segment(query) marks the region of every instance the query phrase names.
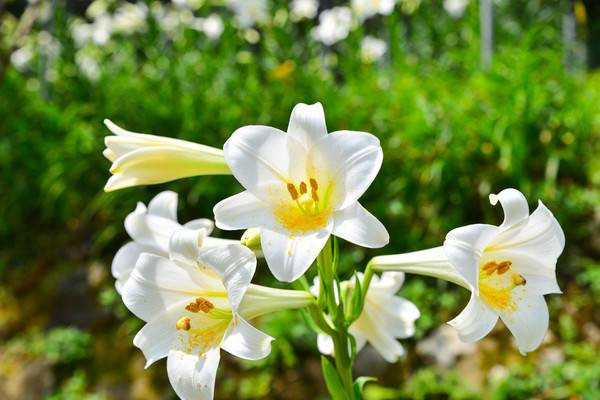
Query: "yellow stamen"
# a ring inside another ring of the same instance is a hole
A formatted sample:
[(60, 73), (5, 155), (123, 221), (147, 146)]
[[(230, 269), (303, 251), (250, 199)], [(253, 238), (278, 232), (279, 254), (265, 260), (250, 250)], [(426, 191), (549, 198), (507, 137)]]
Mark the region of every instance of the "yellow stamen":
[(522, 275), (518, 274), (513, 274), (511, 277), (514, 287), (524, 285), (526, 284), (526, 280)]
[(318, 186), (317, 182), (314, 178), (310, 178), (310, 180), (309, 180), (311, 188), (315, 191), (318, 190)]
[(176, 329), (181, 330), (189, 331), (191, 328), (191, 319), (188, 317), (187, 316), (180, 318), (176, 323)]
[(200, 312), (209, 313), (214, 307), (213, 303), (212, 303), (208, 300), (204, 298), (198, 297), (200, 298), (196, 298), (195, 302), (193, 302), (189, 304), (185, 307), (185, 309), (191, 312), (196, 313)]
[(293, 201), (297, 200), (299, 196), (297, 191), (295, 185), (291, 183), (288, 183), (287, 186), (288, 191), (290, 194)]
[(300, 192), (302, 195), (306, 193), (307, 193), (307, 187), (306, 183), (302, 181), (299, 186), (300, 190)]
[(509, 270), (512, 264), (512, 262), (510, 261), (502, 261), (498, 266), (497, 271), (498, 275), (502, 275), (503, 274)]

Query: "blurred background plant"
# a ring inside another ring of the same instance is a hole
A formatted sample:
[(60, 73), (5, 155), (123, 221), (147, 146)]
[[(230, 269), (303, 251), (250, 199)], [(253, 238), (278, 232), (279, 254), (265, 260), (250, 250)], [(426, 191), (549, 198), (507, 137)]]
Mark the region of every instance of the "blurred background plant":
[[(367, 386), (368, 399), (600, 399), (600, 156), (600, 75), (593, 69), (600, 64), (600, 8), (595, 1), (427, 0), (350, 1), (317, 0), (181, 0), (165, 1), (68, 0), (0, 1), (0, 391), (5, 399), (173, 399), (162, 362), (144, 372), (142, 355), (131, 343), (141, 323), (122, 306), (110, 275), (111, 258), (126, 238), (122, 219), (140, 202), (167, 188), (180, 192), (180, 220), (211, 216), (214, 203), (240, 190), (230, 177), (191, 178), (169, 184), (102, 193), (110, 164), (102, 158), (105, 117), (130, 130), (172, 136), (220, 147), (233, 130), (246, 124), (265, 124), (285, 128), (293, 104), (323, 102), (331, 130), (350, 129), (370, 131), (381, 139), (385, 154), (383, 169), (363, 200), (388, 228), (392, 241), (383, 251), (354, 250), (343, 253), (342, 265), (361, 267), (375, 254), (404, 252), (439, 245), (450, 228), (478, 221), (498, 223), (502, 214), (487, 203), (487, 193), (511, 186), (521, 189), (532, 203), (540, 197), (556, 215), (566, 233), (567, 247), (557, 266), (563, 296), (550, 296), (551, 326), (545, 345), (526, 357), (520, 356), (504, 326), (476, 345), (464, 345), (442, 324), (458, 313), (467, 300), (467, 292), (440, 281), (410, 276), (401, 293), (422, 309), (415, 338), (404, 341), (407, 357), (389, 366), (368, 348), (359, 354), (357, 373), (379, 377)], [(326, 398), (315, 341), (299, 312), (287, 312), (261, 319), (258, 326), (277, 338), (270, 358), (257, 362), (240, 362), (227, 358), (218, 375), (217, 398)], [(264, 264), (255, 277), (262, 284), (277, 285)]]

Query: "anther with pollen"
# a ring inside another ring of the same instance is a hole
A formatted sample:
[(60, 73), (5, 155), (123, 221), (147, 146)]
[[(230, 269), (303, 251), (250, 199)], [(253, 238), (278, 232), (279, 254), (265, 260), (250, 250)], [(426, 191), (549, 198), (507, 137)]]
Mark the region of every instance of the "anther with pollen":
[(191, 329), (191, 319), (188, 317), (181, 317), (176, 323), (176, 329), (180, 330), (184, 330), (187, 331)]
[(302, 181), (299, 186), (300, 192), (300, 194), (304, 194), (307, 193), (307, 187), (306, 183)]
[(515, 274), (511, 276), (512, 281), (515, 287), (517, 286), (521, 286), (526, 284), (526, 280), (522, 275), (518, 274)]
[(314, 178), (310, 178), (309, 182), (312, 189), (314, 191), (318, 190), (318, 186), (317, 182)]
[(193, 302), (189, 304), (185, 307), (185, 309), (191, 312), (196, 313), (200, 312), (209, 313), (214, 307), (213, 303), (212, 303), (206, 299), (202, 298), (198, 297), (200, 298), (196, 298), (195, 302)]
[(509, 270), (512, 264), (512, 262), (510, 261), (503, 261), (498, 264), (497, 271), (498, 275), (502, 275), (503, 274)]
[(288, 183), (287, 186), (288, 192), (290, 193), (292, 200), (296, 201), (299, 197), (298, 193), (294, 184), (290, 183)]

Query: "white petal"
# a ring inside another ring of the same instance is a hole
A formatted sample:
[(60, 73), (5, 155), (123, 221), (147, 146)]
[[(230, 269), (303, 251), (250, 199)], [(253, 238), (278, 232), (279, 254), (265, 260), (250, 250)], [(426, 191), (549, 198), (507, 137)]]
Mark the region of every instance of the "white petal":
[(289, 180), (288, 175), (289, 160), (285, 133), (275, 128), (264, 126), (246, 126), (236, 130), (226, 142), (224, 146), (224, 154), (228, 165), (236, 179), (250, 192), (264, 201), (270, 202), (270, 195), (265, 188), (279, 187), (282, 191), (286, 189), (286, 185)]
[(334, 344), (332, 338), (328, 335), (321, 333), (319, 333), (317, 337), (317, 345), (318, 349), (322, 354), (327, 355), (333, 355), (334, 353)]
[(494, 327), (497, 321), (498, 317), (494, 311), (484, 304), (482, 300), (478, 298), (475, 294), (472, 294), (469, 302), (463, 311), (456, 317), (447, 323), (455, 328), (458, 332), (460, 339), (465, 342), (472, 342), (480, 339), (487, 335)]
[(272, 226), (276, 225), (272, 212), (267, 203), (265, 203), (248, 191), (244, 191), (219, 202), (213, 210), (217, 227), (221, 229), (227, 230), (246, 229), (255, 227)]
[(170, 191), (163, 191), (154, 197), (150, 202), (148, 206), (148, 212), (149, 214), (173, 220), (173, 221), (177, 222), (177, 208), (178, 196), (176, 192)]
[(287, 134), (291, 136), (308, 150), (323, 136), (327, 135), (327, 131), (324, 111), (321, 103), (317, 103), (310, 105), (301, 103), (296, 105), (292, 111), (287, 131)]
[(168, 247), (171, 234), (181, 226), (178, 223), (170, 219), (148, 214), (143, 204), (139, 203), (135, 211), (129, 214), (125, 220), (125, 226), (126, 230), (132, 239), (142, 246), (150, 248), (157, 254), (168, 254), (169, 249)]
[(154, 362), (167, 356), (174, 345), (177, 338), (178, 332), (175, 328), (177, 320), (182, 316), (182, 312), (187, 302), (181, 302), (171, 306), (156, 316), (139, 331), (134, 338), (133, 343), (135, 346), (141, 349), (146, 359), (146, 363), (145, 368), (148, 368)]
[(516, 311), (510, 313), (506, 312), (501, 312), (500, 317), (515, 337), (518, 346), (521, 353), (525, 353), (530, 352), (538, 348), (545, 336), (548, 329), (549, 319), (549, 315), (547, 306), (543, 296), (532, 295), (525, 296), (518, 302)]
[(188, 222), (183, 225), (185, 227), (191, 229), (201, 229), (201, 228), (205, 229), (206, 233), (206, 235), (210, 235), (212, 232), (214, 228), (214, 223), (210, 219), (202, 218), (200, 219), (195, 219)]
[(195, 264), (200, 250), (200, 245), (206, 235), (206, 231), (203, 229), (190, 229), (183, 227), (178, 229), (171, 235), (169, 244), (170, 258), (175, 261), (190, 264)]
[(541, 260), (535, 257), (531, 254), (502, 250), (500, 251), (495, 251), (485, 254), (485, 261), (500, 260), (508, 260), (512, 262), (511, 271), (522, 275), (526, 280), (526, 285), (528, 293), (532, 294), (543, 295), (553, 293), (562, 293), (557, 281), (554, 264), (549, 266), (542, 264)]
[(334, 199), (336, 199), (335, 210), (343, 209), (349, 206), (360, 198), (372, 183), (380, 168), (383, 158), (383, 153), (378, 139), (369, 133), (350, 131), (338, 131), (329, 134), (319, 140), (311, 154), (318, 170), (327, 171), (330, 180), (336, 183)]
[(220, 358), (220, 352), (219, 348), (215, 348), (200, 356), (193, 354), (187, 354), (183, 351), (173, 350), (169, 353), (167, 360), (167, 371), (170, 382), (177, 395), (183, 400), (212, 400), (214, 397), (214, 389), (217, 370)]
[(228, 239), (209, 237), (205, 237), (202, 242), (202, 248), (218, 247), (223, 246), (234, 244), (240, 244), (239, 240)]
[(499, 250), (528, 254), (533, 257), (546, 267), (554, 270), (557, 259), (563, 251), (565, 243), (565, 237), (560, 225), (551, 212), (540, 200), (537, 208), (526, 221), (515, 229), (507, 229), (492, 241), (490, 250), (494, 251)]
[(267, 229), (261, 229), (261, 244), (264, 255), (268, 265), (274, 276), (280, 281), (291, 282), (302, 276), (314, 261), (324, 246), (330, 234), (331, 228), (331, 224), (325, 228), (299, 236), (292, 235)]
[(114, 278), (120, 281), (119, 288), (126, 282), (135, 266), (138, 258), (142, 252), (147, 252), (147, 249), (134, 242), (129, 242), (120, 248), (113, 259), (111, 266), (111, 272)]
[(389, 244), (389, 235), (382, 223), (357, 202), (339, 211), (335, 212), (334, 219), (333, 234), (350, 242), (364, 247), (373, 248), (379, 248)]
[(502, 190), (499, 194), (489, 194), (490, 204), (495, 205), (499, 202), (501, 203), (504, 213), (504, 220), (501, 227), (504, 228), (517, 224), (529, 216), (529, 208), (525, 196), (519, 191), (515, 189), (510, 188)]
[(256, 258), (253, 252), (246, 247), (239, 244), (233, 244), (225, 246), (209, 248), (201, 250), (198, 256), (198, 262), (209, 266), (217, 272), (221, 278), (233, 310), (236, 310), (244, 295), (251, 281), (256, 269)]
[(156, 184), (187, 177), (202, 175), (218, 175), (231, 174), (223, 156), (199, 152), (194, 150), (163, 146), (155, 146), (153, 147), (146, 147), (127, 153), (115, 160), (110, 170), (114, 175), (104, 188), (109, 191), (135, 185), (143, 185)]
[(404, 282), (405, 278), (405, 274), (403, 272), (387, 271), (389, 272), (384, 272), (376, 283), (372, 281), (370, 287), (376, 287), (378, 290), (378, 292), (382, 291), (387, 294), (394, 295), (402, 286)]
[(449, 261), (445, 253), (443, 246), (424, 250), (400, 254), (374, 257), (371, 261), (372, 267), (378, 271), (397, 271), (434, 277), (452, 282), (469, 290), (470, 285)]
[(447, 234), (444, 244), (444, 251), (449, 260), (455, 268), (477, 292), (477, 287), (480, 259), (486, 246), (498, 231), (498, 227), (492, 225), (482, 224), (473, 224), (454, 229)]
[(271, 342), (275, 339), (255, 328), (237, 314), (230, 325), (229, 329), (225, 336), (221, 346), (227, 352), (238, 357), (249, 360), (256, 360), (261, 359), (269, 355), (271, 351)]
[(143, 253), (139, 258), (135, 268), (122, 290), (123, 301), (129, 310), (145, 321), (149, 321), (173, 304), (188, 300), (193, 300), (197, 291), (202, 290), (215, 290), (215, 282), (202, 274), (199, 269), (193, 270), (187, 270), (165, 258), (147, 253)]
[(357, 339), (362, 336), (366, 337), (368, 341), (387, 362), (391, 363), (395, 363), (405, 352), (403, 348), (390, 331), (384, 328), (386, 327), (378, 320), (376, 315), (365, 311), (361, 316), (360, 323), (358, 319), (352, 326), (353, 334)]

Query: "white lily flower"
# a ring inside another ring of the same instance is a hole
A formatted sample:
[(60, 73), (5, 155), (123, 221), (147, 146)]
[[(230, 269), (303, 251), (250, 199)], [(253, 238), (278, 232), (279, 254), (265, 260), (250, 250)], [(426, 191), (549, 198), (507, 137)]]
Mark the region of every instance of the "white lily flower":
[(256, 265), (256, 258), (250, 250), (238, 244), (202, 249), (197, 246), (198, 237), (194, 231), (182, 229), (174, 233), (171, 239), (171, 259), (145, 253), (140, 256), (131, 277), (123, 287), (122, 296), (125, 305), (137, 316), (145, 321), (145, 325), (134, 338), (134, 345), (141, 349), (147, 360), (146, 368), (157, 360), (167, 357), (167, 371), (172, 387), (181, 399), (213, 399), (216, 373), (222, 349), (240, 358), (251, 360), (264, 358), (270, 353), (272, 337), (258, 330), (248, 323), (247, 319), (282, 309), (305, 307), (315, 301), (308, 292), (266, 288), (250, 284)]
[[(348, 329), (349, 333), (353, 335), (356, 341), (357, 352), (361, 350), (368, 341), (388, 363), (395, 363), (405, 352), (402, 346), (396, 339), (403, 339), (413, 336), (415, 331), (415, 320), (421, 316), (417, 307), (411, 302), (396, 295), (404, 281), (404, 273), (398, 272), (384, 272), (380, 278), (375, 274), (372, 279), (367, 294), (363, 310), (360, 316)], [(320, 352), (327, 355), (333, 355), (334, 349), (333, 339), (329, 336), (320, 332), (317, 343)], [(353, 280), (341, 282), (342, 288), (352, 291), (355, 285)], [(318, 293), (318, 277), (317, 277), (311, 290), (316, 296)], [(360, 281), (363, 282), (363, 275), (358, 273)]]
[(246, 190), (218, 203), (214, 209), (216, 223), (219, 228), (231, 230), (261, 227), (261, 247), (270, 269), (279, 281), (292, 281), (300, 277), (314, 261), (331, 234), (365, 247), (382, 247), (388, 243), (389, 236), (384, 226), (357, 202), (374, 179), (382, 163), (383, 154), (378, 139), (369, 133), (349, 131), (327, 132), (323, 108), (319, 102), (313, 105), (299, 104), (293, 109), (287, 132), (267, 126), (246, 126), (235, 131), (224, 145), (225, 158), (233, 174)]
[(376, 38), (372, 36), (365, 36), (361, 41), (360, 53), (361, 59), (364, 63), (372, 63), (382, 58), (387, 51), (387, 43), (383, 40)]
[(238, 241), (209, 237), (215, 225), (208, 219), (198, 219), (190, 221), (183, 225), (179, 224), (177, 218), (177, 207), (178, 197), (177, 193), (170, 191), (163, 191), (153, 198), (146, 207), (143, 203), (139, 202), (135, 210), (128, 215), (125, 220), (125, 229), (133, 240), (127, 243), (119, 249), (114, 258), (111, 267), (112, 274), (116, 280), (115, 284), (117, 291), (121, 292), (121, 288), (129, 278), (139, 256), (143, 253), (148, 253), (168, 257), (169, 253), (169, 246), (171, 235), (177, 230), (183, 228), (198, 231), (198, 247), (213, 247), (236, 243)]
[(106, 150), (102, 154), (113, 163), (110, 170), (113, 175), (106, 184), (104, 190), (110, 191), (138, 185), (156, 184), (182, 178), (200, 175), (222, 175), (231, 174), (224, 159), (222, 150), (208, 146), (177, 139), (127, 131), (119, 127), (110, 120), (104, 119), (105, 126), (116, 136), (109, 136), (105, 137)]
[(358, 18), (362, 19), (366, 19), (373, 16), (377, 14), (388, 15), (394, 10), (397, 0), (352, 0), (351, 3), (352, 8)]
[(556, 262), (563, 250), (565, 242), (564, 234), (558, 222), (540, 200), (537, 208), (530, 216), (527, 201), (521, 192), (514, 189), (506, 189), (496, 195), (490, 194), (491, 205), (501, 203), (505, 216), (503, 223), (499, 226), (480, 224), (469, 225), (455, 229), (449, 232), (442, 247), (407, 254), (376, 257), (372, 260), (372, 267), (377, 270), (396, 270), (438, 277), (459, 284), (472, 292), (468, 305), (456, 318), (449, 322), (458, 332), (461, 339), (468, 342), (476, 341), (487, 335), (494, 327), (499, 317), (513, 334), (521, 353), (533, 351), (540, 345), (547, 331), (549, 316), (544, 294), (561, 293), (556, 280), (555, 272)]
[(267, 0), (226, 0), (226, 4), (231, 8), (234, 13), (237, 24), (240, 29), (249, 28), (258, 23), (265, 23), (269, 18), (269, 6)]
[(330, 46), (346, 38), (350, 31), (352, 24), (352, 12), (350, 8), (343, 6), (339, 6), (323, 11), (319, 16), (319, 24), (310, 32), (314, 39), (326, 45)]

